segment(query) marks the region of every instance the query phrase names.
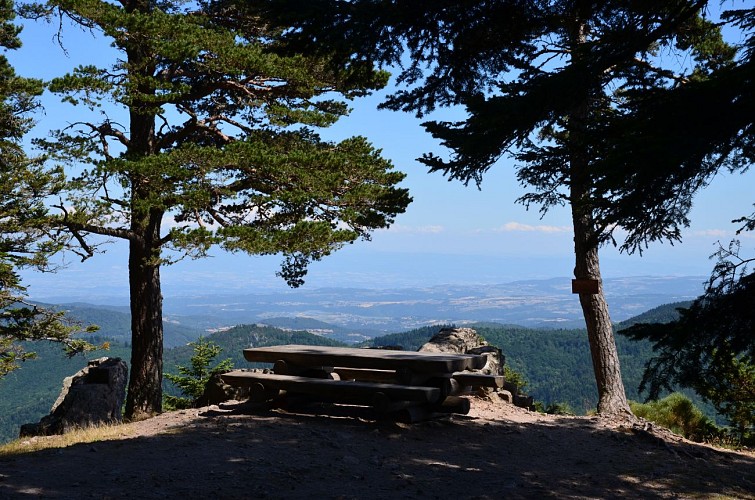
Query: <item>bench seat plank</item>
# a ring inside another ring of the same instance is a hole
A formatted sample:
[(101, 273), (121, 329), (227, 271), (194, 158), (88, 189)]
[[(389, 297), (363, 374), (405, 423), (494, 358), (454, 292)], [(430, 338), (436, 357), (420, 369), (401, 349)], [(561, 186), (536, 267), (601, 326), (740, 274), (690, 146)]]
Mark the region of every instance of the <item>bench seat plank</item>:
[(398, 380), (398, 376), (396, 370), (378, 370), (359, 368), (335, 367), (333, 371), (339, 375), (342, 380), (354, 380), (362, 382), (396, 383)]
[(419, 386), (408, 386), (395, 384), (377, 383), (311, 378), (295, 376), (258, 373), (236, 370), (220, 375), (224, 382), (233, 386), (250, 386), (259, 383), (269, 390), (284, 390), (294, 393), (335, 397), (370, 397), (378, 393), (382, 393), (393, 400), (422, 402), (423, 403), (435, 403), (440, 399), (441, 393), (440, 388)]

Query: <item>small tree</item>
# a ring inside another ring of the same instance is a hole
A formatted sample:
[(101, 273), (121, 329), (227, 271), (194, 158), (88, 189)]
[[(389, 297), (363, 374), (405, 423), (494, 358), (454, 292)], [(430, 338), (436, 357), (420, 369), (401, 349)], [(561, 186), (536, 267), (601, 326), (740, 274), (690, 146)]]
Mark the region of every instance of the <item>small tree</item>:
[[(36, 160), (27, 158), (19, 142), (31, 125), (30, 112), (39, 106), (36, 99), (42, 92), (42, 83), (37, 80), (18, 77), (4, 55), (0, 55), (0, 377), (17, 368), (20, 362), (35, 356), (33, 352), (27, 352), (23, 341), (40, 340), (61, 342), (69, 355), (94, 348), (91, 344), (71, 336), (81, 330), (76, 324), (66, 321), (62, 314), (26, 302), (24, 289), (17, 271), (21, 267), (46, 268), (48, 255), (57, 249), (58, 241), (43, 239), (44, 232), (40, 228), (46, 212), (43, 202), (45, 197), (54, 191), (60, 180), (59, 172), (45, 172)], [(12, 24), (14, 14), (12, 0), (0, 0), (0, 48), (13, 49), (20, 47), (20, 28)]]
[(181, 409), (193, 407), (204, 392), (205, 387), (210, 379), (214, 374), (226, 372), (233, 368), (231, 359), (226, 359), (211, 367), (212, 362), (223, 349), (208, 338), (200, 337), (197, 341), (187, 344), (193, 347), (193, 354), (190, 367), (182, 366), (177, 366), (178, 374), (166, 374), (165, 378), (178, 387), (185, 397), (179, 397), (168, 395), (164, 397), (166, 409)]
[(509, 367), (509, 365), (504, 365), (504, 380), (513, 387), (517, 393), (523, 391), (528, 384), (528, 382), (523, 374)]

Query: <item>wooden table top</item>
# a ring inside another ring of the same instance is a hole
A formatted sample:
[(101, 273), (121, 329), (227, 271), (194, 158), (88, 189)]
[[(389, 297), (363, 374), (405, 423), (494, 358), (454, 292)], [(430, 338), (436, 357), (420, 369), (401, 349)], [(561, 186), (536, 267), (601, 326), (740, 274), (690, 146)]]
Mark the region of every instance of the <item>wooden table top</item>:
[(406, 369), (416, 373), (449, 373), (471, 369), (480, 369), (485, 365), (486, 359), (484, 355), (437, 353), (390, 350), (297, 345), (276, 346), (244, 349), (244, 356), (247, 361), (274, 363), (280, 359), (289, 363), (302, 366), (326, 366), (393, 370)]

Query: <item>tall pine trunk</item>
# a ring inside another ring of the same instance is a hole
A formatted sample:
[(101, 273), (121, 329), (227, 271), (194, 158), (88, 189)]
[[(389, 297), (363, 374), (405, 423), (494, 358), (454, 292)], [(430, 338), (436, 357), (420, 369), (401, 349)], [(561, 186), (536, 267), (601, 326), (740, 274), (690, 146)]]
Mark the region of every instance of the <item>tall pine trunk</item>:
[(631, 413), (625, 394), (613, 329), (603, 288), (600, 270), (597, 239), (594, 234), (593, 222), (589, 214), (573, 207), (573, 214), (575, 253), (575, 263), (574, 276), (578, 279), (596, 280), (598, 284), (597, 294), (580, 293), (579, 298), (586, 326), (599, 399), (597, 408), (598, 414), (606, 416)]
[(126, 403), (125, 415), (128, 420), (142, 420), (162, 412), (163, 336), (162, 301), (159, 260), (149, 242), (131, 240), (130, 246), (129, 263), (130, 302), (131, 318), (132, 346), (129, 386)]
[[(625, 393), (613, 329), (603, 288), (598, 253), (600, 242), (593, 214), (590, 189), (591, 183), (587, 125), (593, 112), (590, 105), (601, 101), (595, 97), (601, 92), (599, 83), (594, 85), (585, 73), (581, 79), (582, 86), (580, 103), (573, 108), (567, 119), (570, 184), (570, 198), (574, 235), (575, 262), (574, 275), (577, 280), (595, 280), (598, 285), (597, 293), (580, 293), (579, 298), (585, 321), (598, 393), (598, 414), (605, 416), (631, 414)], [(586, 40), (587, 24), (582, 20), (590, 17), (591, 2), (578, 3), (571, 34), (572, 50), (572, 65), (580, 67)]]

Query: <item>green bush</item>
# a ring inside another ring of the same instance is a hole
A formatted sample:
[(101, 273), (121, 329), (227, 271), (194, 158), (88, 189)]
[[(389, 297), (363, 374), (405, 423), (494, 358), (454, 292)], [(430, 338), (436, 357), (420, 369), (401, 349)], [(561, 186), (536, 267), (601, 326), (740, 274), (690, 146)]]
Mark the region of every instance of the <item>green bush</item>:
[(504, 365), (504, 380), (508, 383), (512, 384), (516, 389), (516, 393), (522, 392), (528, 383), (523, 374), (519, 372), (514, 370), (507, 365)]
[(700, 442), (719, 436), (721, 431), (710, 418), (706, 417), (700, 409), (696, 407), (688, 397), (680, 393), (673, 393), (662, 399), (645, 403), (630, 402), (631, 409), (635, 415), (667, 428), (674, 432), (692, 440)]
[(552, 403), (544, 408), (544, 413), (555, 415), (572, 416), (576, 415), (574, 411), (568, 403), (562, 402)]

